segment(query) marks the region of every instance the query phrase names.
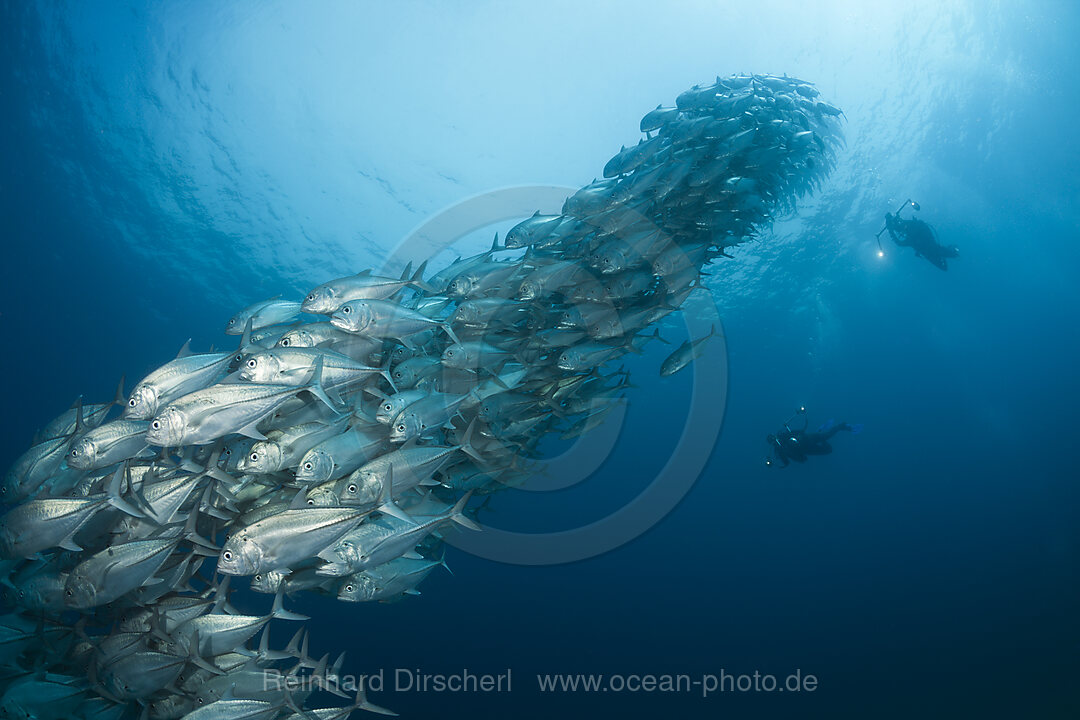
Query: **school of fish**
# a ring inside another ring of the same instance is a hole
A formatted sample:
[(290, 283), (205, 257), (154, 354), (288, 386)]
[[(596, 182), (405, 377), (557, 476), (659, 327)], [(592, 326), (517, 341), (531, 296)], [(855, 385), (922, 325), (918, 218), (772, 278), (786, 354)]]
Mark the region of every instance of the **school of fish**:
[[(0, 718), (117, 720), (124, 717), (206, 720), (344, 718), (357, 710), (394, 714), (370, 701), (361, 690), (338, 687), (344, 657), (311, 657), (303, 617), (285, 609), (285, 598), (308, 591), (351, 603), (396, 600), (411, 594), (443, 561), (443, 536), (450, 531), (477, 532), (471, 499), (528, 482), (544, 435), (577, 438), (599, 425), (629, 384), (619, 359), (660, 338), (657, 325), (702, 284), (702, 270), (815, 188), (831, 169), (840, 136), (840, 110), (820, 100), (812, 84), (787, 76), (735, 75), (679, 94), (674, 107), (656, 107), (641, 120), (642, 141), (615, 154), (598, 179), (567, 198), (560, 215), (535, 215), (518, 224), (486, 251), (428, 275), (426, 263), (392, 278), (367, 271), (321, 284), (299, 301), (271, 299), (251, 305), (230, 319), (224, 331), (239, 338), (237, 350), (192, 354), (187, 348), (108, 404), (77, 403), (46, 426), (3, 478), (0, 541), (7, 612), (0, 617)], [(241, 582), (274, 598), (267, 615), (244, 615), (230, 603), (230, 588)], [(661, 375), (676, 374), (704, 352), (708, 336), (678, 346), (662, 364)], [(267, 669), (313, 683), (267, 688)], [(270, 625), (292, 637), (282, 649), (270, 642)]]

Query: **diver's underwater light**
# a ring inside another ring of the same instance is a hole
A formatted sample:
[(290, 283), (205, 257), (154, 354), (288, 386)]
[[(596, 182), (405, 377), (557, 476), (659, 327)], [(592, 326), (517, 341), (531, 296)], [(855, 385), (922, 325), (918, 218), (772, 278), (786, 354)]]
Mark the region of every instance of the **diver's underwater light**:
[(883, 250), (878, 250), (880, 251), (876, 254), (879, 258), (883, 258), (884, 257), (884, 253)]

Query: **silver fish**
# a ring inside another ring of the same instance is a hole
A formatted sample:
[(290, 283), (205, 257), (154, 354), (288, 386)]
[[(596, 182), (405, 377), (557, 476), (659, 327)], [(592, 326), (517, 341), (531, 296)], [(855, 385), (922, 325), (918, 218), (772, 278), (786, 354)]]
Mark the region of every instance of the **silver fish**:
[(248, 384), (244, 383), (216, 385), (187, 395), (169, 404), (151, 422), (146, 438), (148, 443), (162, 447), (178, 447), (184, 445), (203, 445), (229, 434), (238, 433), (261, 440), (266, 438), (256, 427), (257, 423), (266, 417), (282, 404), (303, 390), (309, 391), (331, 408), (335, 407), (321, 386), (322, 362), (318, 359), (311, 380), (299, 386), (275, 384)]
[(159, 409), (173, 400), (187, 394), (209, 386), (223, 376), (229, 363), (237, 353), (208, 353), (179, 357), (152, 372), (136, 385), (124, 406), (123, 418), (133, 420), (146, 420), (154, 417)]
[(257, 330), (289, 321), (296, 317), (301, 311), (301, 303), (273, 298), (249, 306), (232, 317), (227, 324), (225, 333), (232, 335), (242, 335), (249, 322), (252, 330)]
[(709, 333), (703, 337), (696, 340), (685, 342), (662, 362), (660, 376), (671, 376), (685, 367), (704, 352), (704, 343), (716, 334), (716, 327), (712, 326)]
[(147, 447), (146, 435), (149, 425), (148, 421), (136, 420), (115, 420), (99, 426), (81, 436), (72, 446), (66, 459), (69, 466), (82, 470), (91, 470), (103, 468), (134, 457)]
[(359, 524), (370, 511), (353, 508), (303, 508), (288, 510), (255, 523), (234, 534), (226, 541), (218, 560), (218, 572), (229, 575), (251, 575), (261, 572), (286, 569), (316, 555)]
[(89, 608), (99, 606), (117, 599), (140, 586), (154, 575), (180, 541), (179, 537), (135, 541), (113, 546), (99, 552), (82, 562), (72, 570), (68, 577), (65, 590), (67, 605), (76, 608)]

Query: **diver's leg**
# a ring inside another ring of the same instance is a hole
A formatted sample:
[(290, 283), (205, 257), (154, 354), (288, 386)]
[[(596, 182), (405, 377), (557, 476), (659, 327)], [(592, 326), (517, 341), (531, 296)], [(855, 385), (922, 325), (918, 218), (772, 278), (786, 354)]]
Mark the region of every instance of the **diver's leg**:
[(831, 426), (826, 431), (818, 433), (817, 436), (823, 441), (824, 441), (832, 437), (837, 433), (841, 431), (852, 431), (852, 426), (847, 423), (840, 423)]
[(831, 444), (826, 440), (824, 435), (815, 435), (814, 437), (808, 438), (803, 448), (804, 452), (808, 455), (823, 455), (830, 454), (832, 450)]

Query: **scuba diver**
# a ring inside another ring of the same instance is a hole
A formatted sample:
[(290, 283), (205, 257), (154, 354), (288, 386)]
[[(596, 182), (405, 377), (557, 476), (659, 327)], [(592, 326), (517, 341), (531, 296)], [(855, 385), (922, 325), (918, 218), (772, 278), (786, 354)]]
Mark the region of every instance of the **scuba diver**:
[(883, 256), (884, 252), (880, 245), (880, 235), (886, 230), (897, 245), (903, 247), (913, 247), (917, 256), (923, 257), (940, 269), (948, 271), (947, 259), (959, 257), (959, 249), (955, 246), (943, 246), (938, 240), (936, 234), (931, 226), (915, 217), (907, 221), (900, 216), (900, 212), (910, 205), (915, 211), (920, 209), (919, 204), (909, 199), (898, 209), (896, 214), (886, 213), (885, 226), (878, 232), (879, 256)]
[[(805, 407), (801, 407), (785, 421), (783, 428), (776, 433), (768, 435), (766, 439), (772, 455), (766, 458), (766, 465), (771, 466), (774, 461), (781, 463), (781, 467), (787, 467), (792, 461), (802, 463), (806, 461), (810, 455), (826, 455), (832, 453), (832, 447), (828, 441), (832, 436), (841, 431), (845, 431), (856, 434), (862, 431), (862, 424), (835, 423), (830, 419), (814, 432), (807, 432), (808, 423)], [(799, 429), (792, 429), (791, 422), (800, 415), (803, 419), (803, 426)]]

